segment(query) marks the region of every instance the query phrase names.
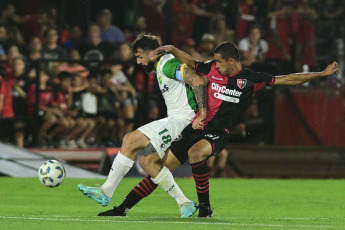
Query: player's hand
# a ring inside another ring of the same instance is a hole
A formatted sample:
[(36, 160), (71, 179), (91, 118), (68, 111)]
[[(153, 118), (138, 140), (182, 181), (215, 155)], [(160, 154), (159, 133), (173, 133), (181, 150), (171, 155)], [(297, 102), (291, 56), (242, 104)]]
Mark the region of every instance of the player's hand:
[(155, 50), (150, 52), (150, 57), (151, 61), (154, 61), (159, 58), (165, 53), (168, 53), (172, 51), (174, 47), (171, 45), (165, 45), (167, 46), (162, 46), (156, 49)]
[(340, 71), (338, 67), (338, 63), (336, 62), (331, 63), (333, 64), (328, 65), (326, 69), (323, 72), (324, 75), (326, 76), (331, 75), (335, 73), (335, 74), (339, 74), (340, 72)]
[(205, 117), (203, 117), (199, 116), (195, 118), (193, 122), (192, 127), (194, 129), (203, 129), (204, 125)]

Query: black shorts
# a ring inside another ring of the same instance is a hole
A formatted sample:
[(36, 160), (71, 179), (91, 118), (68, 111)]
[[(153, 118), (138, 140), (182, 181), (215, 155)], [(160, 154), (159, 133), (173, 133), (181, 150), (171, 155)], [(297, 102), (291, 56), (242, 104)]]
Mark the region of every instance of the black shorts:
[(192, 128), (192, 124), (189, 124), (175, 140), (171, 143), (170, 149), (172, 152), (181, 163), (182, 164), (188, 160), (188, 151), (194, 144), (203, 139), (207, 141), (211, 144), (212, 148), (212, 154), (209, 156), (213, 156), (221, 152), (225, 148), (228, 136), (228, 133), (224, 130), (225, 131), (217, 130), (195, 130)]

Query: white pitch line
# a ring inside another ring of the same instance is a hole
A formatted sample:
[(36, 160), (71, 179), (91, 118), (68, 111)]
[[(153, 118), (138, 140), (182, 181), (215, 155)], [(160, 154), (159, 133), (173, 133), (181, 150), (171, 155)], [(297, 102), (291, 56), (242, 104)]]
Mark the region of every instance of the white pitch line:
[[(345, 218), (338, 218), (310, 217), (268, 217), (264, 218), (256, 217), (230, 217), (218, 216), (214, 216), (210, 219), (212, 220), (213, 219), (217, 220), (218, 219), (239, 220), (278, 220), (276, 221), (283, 220), (345, 220)], [(111, 217), (109, 218), (135, 218), (154, 219), (182, 219), (181, 217), (173, 216), (169, 217), (157, 216), (133, 216), (129, 215), (131, 216), (124, 216), (126, 217), (121, 216), (117, 216)], [(79, 216), (59, 215), (52, 215), (48, 216), (39, 216), (41, 218), (58, 218), (62, 217), (69, 218), (93, 218), (91, 217), (100, 218), (105, 218), (107, 217), (87, 216)], [(25, 217), (31, 217), (36, 218), (37, 216), (33, 216), (27, 215), (29, 216), (22, 216)]]
[[(251, 224), (233, 223), (211, 222), (202, 222), (180, 221), (164, 221), (164, 224), (182, 224), (205, 225), (215, 225), (242, 226), (265, 227), (273, 227), (294, 228), (298, 227), (307, 228), (344, 228), (340, 226), (320, 225), (288, 225), (278, 224), (280, 225), (274, 224)], [(163, 222), (159, 221), (155, 221), (121, 220), (108, 220), (110, 219), (102, 220), (89, 220), (73, 218), (50, 218), (32, 217), (10, 216), (0, 216), (1, 219), (15, 219), (36, 220), (57, 221), (61, 221), (84, 222), (99, 222), (122, 223), (145, 223), (149, 224), (153, 223), (158, 224), (162, 224)]]

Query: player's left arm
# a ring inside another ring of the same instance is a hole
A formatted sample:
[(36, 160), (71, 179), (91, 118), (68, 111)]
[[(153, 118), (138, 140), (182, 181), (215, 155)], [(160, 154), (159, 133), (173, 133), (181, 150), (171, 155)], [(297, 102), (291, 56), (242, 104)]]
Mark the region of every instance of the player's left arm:
[(207, 78), (196, 73), (196, 71), (187, 65), (183, 65), (182, 68), (182, 73), (183, 81), (188, 84), (191, 85), (195, 93), (195, 96), (197, 101), (199, 113), (199, 116), (194, 120), (193, 124), (193, 128), (196, 129), (200, 129), (203, 127), (203, 123), (206, 118), (207, 110), (207, 90), (208, 80)]
[(326, 69), (325, 70), (321, 72), (305, 73), (295, 73), (286, 75), (278, 76), (275, 77), (274, 85), (297, 85), (302, 84), (306, 82), (308, 82), (312, 80), (327, 76), (334, 74), (339, 74), (340, 72), (337, 62), (333, 62), (332, 64), (328, 65)]

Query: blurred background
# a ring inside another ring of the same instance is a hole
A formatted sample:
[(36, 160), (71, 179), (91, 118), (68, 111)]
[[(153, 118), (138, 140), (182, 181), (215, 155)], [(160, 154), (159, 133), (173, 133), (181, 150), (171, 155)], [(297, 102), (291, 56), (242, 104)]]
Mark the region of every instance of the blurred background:
[(135, 0), (120, 1), (94, 0), (34, 0), (0, 0), (0, 138), (1, 142), (32, 150), (50, 157), (57, 157), (94, 171), (107, 172), (108, 162), (116, 153), (124, 135), (142, 125), (166, 116), (166, 110), (154, 73), (146, 73), (136, 63), (131, 50), (131, 44), (139, 33), (149, 32), (159, 36), (161, 44), (172, 44), (199, 60), (212, 60), (214, 48), (223, 41), (232, 41), (240, 49), (242, 66), (276, 75), (298, 72), (321, 71), (334, 60), (338, 62), (341, 73), (295, 87), (276, 87), (264, 89), (255, 94), (239, 113), (227, 148), (215, 159), (211, 159), (209, 163), (214, 177), (345, 177), (345, 100), (344, 73), (345, 4), (343, 0)]

